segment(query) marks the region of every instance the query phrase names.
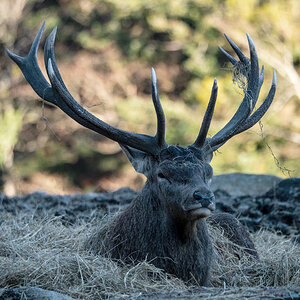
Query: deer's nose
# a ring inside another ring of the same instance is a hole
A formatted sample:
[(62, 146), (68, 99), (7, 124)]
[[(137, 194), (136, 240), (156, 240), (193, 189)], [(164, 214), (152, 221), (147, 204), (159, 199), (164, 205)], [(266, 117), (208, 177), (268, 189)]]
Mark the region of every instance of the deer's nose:
[(199, 203), (203, 206), (201, 207), (208, 208), (213, 208), (214, 206), (214, 194), (211, 192), (207, 193), (203, 193), (199, 191), (195, 191), (193, 195), (194, 199), (199, 201)]

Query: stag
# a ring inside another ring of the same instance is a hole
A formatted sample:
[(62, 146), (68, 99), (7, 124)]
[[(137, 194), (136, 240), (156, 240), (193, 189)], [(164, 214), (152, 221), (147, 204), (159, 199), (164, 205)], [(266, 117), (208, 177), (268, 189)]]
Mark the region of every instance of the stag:
[[(157, 130), (154, 136), (128, 132), (110, 125), (99, 119), (84, 108), (72, 97), (64, 83), (57, 66), (54, 53), (54, 45), (57, 28), (55, 28), (46, 40), (44, 52), (44, 60), (50, 83), (44, 77), (39, 67), (36, 55), (45, 25), (45, 21), (35, 38), (28, 55), (23, 58), (7, 50), (8, 55), (20, 68), (29, 84), (41, 98), (57, 106), (78, 123), (118, 143), (137, 172), (144, 174), (147, 180), (143, 189), (127, 208), (118, 215), (108, 230), (111, 257), (125, 261), (149, 259), (156, 266), (187, 281), (196, 280), (199, 285), (208, 285), (213, 250), (206, 222), (207, 216), (224, 228), (227, 234), (234, 242), (247, 248), (249, 253), (257, 255), (253, 244), (246, 231), (237, 220), (227, 214), (212, 214), (215, 209), (215, 198), (210, 186), (213, 171), (210, 162), (215, 151), (234, 136), (250, 128), (260, 120), (271, 105), (276, 89), (276, 75), (274, 70), (272, 85), (266, 98), (258, 108), (254, 110), (264, 78), (264, 70), (263, 66), (260, 75), (257, 53), (251, 37), (247, 34), (250, 53), (249, 60), (231, 39), (224, 35), (239, 59), (235, 58), (220, 47), (221, 51), (233, 65), (241, 70), (247, 81), (247, 85), (244, 97), (236, 112), (228, 123), (217, 133), (211, 137), (207, 137), (215, 106), (218, 88), (216, 78), (213, 84), (210, 99), (197, 137), (194, 143), (186, 147), (167, 144), (165, 140), (165, 117), (159, 98), (155, 71), (152, 68), (152, 98), (157, 118)], [(90, 244), (97, 253), (97, 244), (101, 243), (95, 236)]]

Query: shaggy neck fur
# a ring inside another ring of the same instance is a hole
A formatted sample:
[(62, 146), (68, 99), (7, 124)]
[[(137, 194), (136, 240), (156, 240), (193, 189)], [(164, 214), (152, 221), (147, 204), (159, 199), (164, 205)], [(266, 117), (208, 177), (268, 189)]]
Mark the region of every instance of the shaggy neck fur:
[(206, 223), (204, 219), (192, 222), (185, 222), (169, 217), (162, 202), (151, 189), (151, 185), (148, 181), (140, 195), (136, 198), (126, 210), (119, 215), (112, 228), (110, 240), (111, 242), (110, 248), (112, 257), (127, 261), (148, 259), (155, 265), (180, 278), (186, 281), (196, 280), (199, 285), (207, 285), (212, 253), (212, 248), (207, 229)]

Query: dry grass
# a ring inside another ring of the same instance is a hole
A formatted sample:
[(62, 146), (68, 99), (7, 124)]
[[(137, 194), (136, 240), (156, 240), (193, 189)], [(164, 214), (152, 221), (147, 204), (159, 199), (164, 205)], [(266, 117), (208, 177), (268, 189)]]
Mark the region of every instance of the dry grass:
[(218, 287), (222, 286), (239, 287), (254, 287), (277, 286), (300, 287), (300, 247), (289, 239), (266, 230), (259, 231), (252, 236), (258, 253), (260, 257), (259, 261), (253, 258), (249, 255), (245, 255), (242, 249), (235, 245), (225, 238), (220, 229), (216, 228), (210, 228), (210, 230), (216, 251), (216, 260), (213, 268), (212, 281), (213, 286)]
[[(16, 217), (3, 213), (0, 217), (1, 222), (0, 241), (0, 287), (35, 286), (56, 291), (67, 294), (75, 298), (91, 299), (124, 297), (128, 295), (135, 297), (143, 293), (162, 293), (176, 291), (184, 291), (189, 288), (180, 280), (166, 274), (145, 261), (133, 266), (128, 266), (101, 256), (96, 256), (84, 250), (85, 241), (99, 225), (99, 220), (93, 220), (88, 224), (79, 224), (67, 227), (62, 224), (60, 218), (52, 218), (40, 220), (25, 215)], [(223, 238), (221, 230), (213, 229), (211, 234), (216, 247), (217, 257), (212, 276), (212, 283), (214, 287), (244, 287), (286, 286), (293, 287), (300, 287), (300, 247), (295, 245), (288, 239), (266, 231), (262, 231), (253, 235), (261, 260), (258, 262), (245, 255), (239, 249)], [(106, 226), (110, 219), (103, 220), (100, 226)]]

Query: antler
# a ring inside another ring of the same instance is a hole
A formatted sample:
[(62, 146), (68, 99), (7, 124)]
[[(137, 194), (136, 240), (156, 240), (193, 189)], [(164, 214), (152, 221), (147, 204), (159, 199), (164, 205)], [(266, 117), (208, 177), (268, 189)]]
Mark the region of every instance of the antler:
[(254, 43), (249, 35), (247, 33), (247, 37), (250, 50), (250, 61), (230, 38), (225, 33), (225, 36), (231, 46), (239, 58), (239, 61), (233, 57), (220, 47), (219, 48), (221, 51), (236, 68), (240, 67), (245, 69), (244, 74), (247, 80), (247, 89), (244, 98), (235, 114), (227, 124), (216, 134), (211, 138), (206, 138), (209, 126), (213, 115), (217, 94), (217, 90), (216, 79), (213, 87), (211, 97), (202, 124), (199, 134), (193, 146), (200, 148), (203, 147), (204, 151), (211, 152), (216, 150), (232, 137), (248, 129), (257, 123), (261, 119), (272, 103), (276, 89), (276, 73), (274, 69), (273, 76), (272, 85), (266, 98), (259, 108), (252, 114), (254, 108), (258, 99), (259, 93), (264, 80), (264, 67), (262, 67), (261, 73), (259, 76), (259, 68), (258, 59)]
[(204, 116), (200, 130), (197, 138), (193, 146), (200, 148), (204, 145), (211, 121), (213, 116), (215, 105), (217, 98), (218, 87), (216, 78), (214, 79), (214, 83), (213, 85), (210, 99)]
[[(73, 119), (82, 125), (117, 142), (122, 145), (126, 145), (153, 155), (157, 155), (162, 149), (168, 146), (165, 140), (165, 116), (159, 99), (156, 75), (152, 67), (152, 98), (156, 113), (157, 119), (157, 131), (155, 136), (133, 133), (122, 130), (110, 125), (99, 119), (81, 106), (72, 96), (67, 89), (59, 72), (56, 62), (54, 52), (54, 45), (57, 28), (55, 27), (49, 36), (46, 41), (44, 52), (44, 60), (47, 72), (51, 85), (47, 82), (40, 69), (37, 60), (37, 52), (45, 25), (44, 21), (34, 40), (28, 55), (24, 57), (19, 56), (6, 49), (9, 56), (20, 68), (28, 82), (39, 96), (43, 99), (57, 106)], [(252, 114), (258, 98), (260, 90), (264, 80), (264, 66), (259, 76), (259, 67), (257, 55), (255, 47), (251, 37), (247, 34), (250, 51), (250, 61), (229, 37), (225, 36), (231, 46), (236, 53), (240, 60), (239, 61), (233, 57), (220, 47), (219, 48), (222, 52), (236, 68), (241, 67), (248, 71), (242, 71), (247, 80), (247, 88), (244, 98), (235, 114), (227, 124), (216, 134), (211, 138), (206, 138), (212, 118), (217, 97), (218, 88), (216, 78), (214, 81), (210, 100), (197, 138), (192, 146), (202, 149), (207, 152), (212, 152), (216, 150), (232, 137), (250, 128), (260, 120), (268, 109), (272, 102), (276, 91), (276, 74), (274, 70), (272, 85), (267, 97), (258, 109)]]
[(51, 85), (47, 82), (40, 69), (37, 60), (37, 52), (44, 28), (46, 23), (44, 21), (35, 38), (28, 55), (24, 57), (18, 56), (7, 49), (7, 53), (12, 60), (17, 64), (23, 73), (27, 81), (41, 98), (57, 106), (74, 120), (82, 125), (123, 145), (126, 145), (153, 155), (157, 155), (161, 149), (167, 147), (165, 140), (165, 122), (164, 113), (159, 99), (156, 76), (153, 68), (152, 71), (152, 97), (157, 117), (157, 132), (155, 136), (133, 133), (122, 130), (110, 125), (99, 119), (81, 106), (72, 96), (67, 89), (59, 72), (56, 62), (54, 52), (54, 45), (57, 28), (55, 27), (47, 39), (44, 52), (44, 59), (47, 72)]

